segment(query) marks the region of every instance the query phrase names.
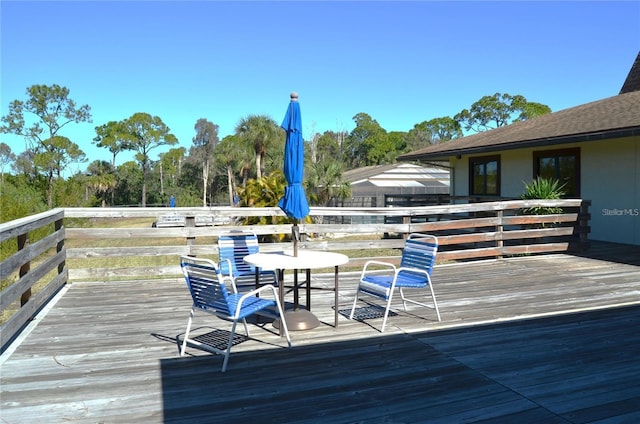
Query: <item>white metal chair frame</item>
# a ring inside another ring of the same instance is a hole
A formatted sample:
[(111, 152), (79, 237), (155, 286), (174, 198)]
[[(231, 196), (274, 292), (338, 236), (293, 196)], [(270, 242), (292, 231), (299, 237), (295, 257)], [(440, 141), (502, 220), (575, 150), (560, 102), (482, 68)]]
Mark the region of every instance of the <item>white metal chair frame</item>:
[[(365, 294), (385, 300), (386, 304), (381, 332), (384, 332), (394, 292), (398, 287), (405, 312), (407, 311), (407, 302), (429, 308), (429, 305), (407, 297), (404, 292), (404, 288), (421, 289), (429, 287), (438, 322), (441, 318), (431, 280), (431, 274), (437, 253), (438, 243), (436, 236), (418, 233), (413, 233), (408, 236), (402, 256), (400, 267), (387, 262), (372, 260), (366, 262), (362, 271), (349, 319), (353, 319), (359, 294)], [(380, 275), (380, 267), (387, 271), (385, 275)], [(391, 276), (387, 270), (393, 271)], [(369, 269), (376, 266), (375, 270)]]
[[(180, 352), (181, 357), (185, 354), (187, 343), (211, 352), (225, 356), (221, 372), (226, 370), (233, 343), (237, 321), (242, 320), (247, 336), (249, 336), (249, 329), (245, 318), (250, 315), (259, 313), (272, 306), (276, 305), (281, 324), (289, 347), (292, 347), (283, 311), (276, 288), (270, 284), (266, 284), (255, 290), (241, 294), (237, 292), (233, 279), (221, 275), (220, 270), (213, 261), (203, 258), (181, 256), (180, 260), (182, 270), (188, 287), (192, 296), (193, 302)], [(189, 338), (189, 335), (196, 310), (200, 310), (217, 316), (223, 319), (232, 321), (232, 326), (227, 347), (223, 350)], [(274, 300), (259, 297), (255, 295), (269, 290), (273, 294)], [(228, 281), (234, 293), (229, 293), (225, 281)]]

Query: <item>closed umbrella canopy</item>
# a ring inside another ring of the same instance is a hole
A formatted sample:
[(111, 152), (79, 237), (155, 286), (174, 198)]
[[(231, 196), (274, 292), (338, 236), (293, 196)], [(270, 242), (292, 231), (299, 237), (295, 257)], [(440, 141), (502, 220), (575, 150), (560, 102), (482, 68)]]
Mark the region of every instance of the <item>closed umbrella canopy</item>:
[(290, 102), (285, 116), (281, 126), (286, 132), (286, 141), (284, 153), (284, 164), (283, 169), (287, 184), (284, 195), (280, 200), (278, 205), (285, 213), (288, 217), (296, 219), (301, 219), (307, 216), (310, 210), (304, 189), (302, 185), (304, 174), (304, 151), (300, 107), (298, 101), (298, 97), (296, 93), (292, 93)]

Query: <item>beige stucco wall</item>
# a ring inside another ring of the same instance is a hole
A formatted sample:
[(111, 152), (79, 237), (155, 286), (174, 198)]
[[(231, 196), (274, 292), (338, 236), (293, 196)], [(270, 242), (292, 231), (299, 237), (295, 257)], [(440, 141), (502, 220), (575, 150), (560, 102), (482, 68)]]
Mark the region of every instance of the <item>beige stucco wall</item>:
[(506, 151), (501, 154), (501, 195), (505, 197), (510, 197), (519, 198), (525, 189), (525, 183), (529, 183), (533, 180), (532, 159), (532, 150), (524, 149), (520, 150)]
[[(558, 147), (563, 149), (567, 148), (580, 147), (581, 167), (581, 198), (592, 200), (590, 224), (591, 228), (590, 239), (640, 245), (640, 137), (569, 144)], [(505, 197), (519, 197), (524, 189), (524, 182), (531, 181), (533, 173), (533, 160), (532, 155), (535, 150), (552, 150), (551, 146), (539, 149), (523, 149), (498, 152), (501, 157), (501, 195)], [(468, 181), (468, 156), (459, 159), (452, 157), (450, 161), (454, 171), (452, 175), (452, 195), (467, 196), (469, 192)]]
[(633, 139), (609, 140), (605, 142), (598, 142), (586, 143), (581, 148), (582, 183), (581, 192), (583, 198), (592, 200), (591, 211), (591, 238), (595, 240), (602, 240), (633, 244), (640, 244), (640, 137)]

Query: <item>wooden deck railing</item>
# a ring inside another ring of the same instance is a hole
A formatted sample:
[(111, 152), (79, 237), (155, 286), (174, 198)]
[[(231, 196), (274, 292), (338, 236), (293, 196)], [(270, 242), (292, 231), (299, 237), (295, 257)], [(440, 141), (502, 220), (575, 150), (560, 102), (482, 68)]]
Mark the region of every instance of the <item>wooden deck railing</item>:
[[(246, 208), (213, 207), (203, 208), (63, 208), (0, 224), (0, 243), (15, 243), (17, 252), (2, 258), (0, 269), (0, 310), (2, 314), (1, 341), (3, 350), (39, 309), (68, 281), (94, 279), (103, 280), (178, 276), (177, 255), (217, 256), (217, 236), (222, 232), (234, 229), (249, 229), (261, 236), (279, 236), (284, 239), (291, 234), (291, 225), (258, 225), (246, 226), (208, 225), (252, 216), (267, 217), (284, 216), (279, 208)], [(303, 238), (299, 248), (344, 252), (352, 258), (348, 266), (359, 267), (368, 259), (374, 257), (398, 262), (404, 237), (411, 232), (427, 232), (438, 236), (440, 244), (439, 260), (445, 261), (577, 250), (584, 250), (588, 243), (589, 201), (578, 199), (522, 201), (522, 200), (400, 208), (311, 208), (312, 223), (299, 224)], [(186, 217), (182, 227), (158, 227), (152, 224), (168, 212)], [(548, 215), (524, 215), (522, 210), (536, 206), (562, 208), (563, 213)], [(290, 241), (261, 244), (264, 251), (288, 249), (292, 246)], [(116, 223), (139, 217), (136, 227), (118, 228)], [(39, 240), (30, 240), (30, 236), (37, 233)]]

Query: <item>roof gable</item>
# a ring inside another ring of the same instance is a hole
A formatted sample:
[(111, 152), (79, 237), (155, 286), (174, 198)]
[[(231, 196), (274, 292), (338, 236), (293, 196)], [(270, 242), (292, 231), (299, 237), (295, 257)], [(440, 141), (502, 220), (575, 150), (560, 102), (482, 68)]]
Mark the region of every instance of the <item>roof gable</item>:
[(628, 93), (635, 91), (640, 91), (640, 51), (634, 63), (631, 68), (627, 77), (621, 89), (620, 94)]

